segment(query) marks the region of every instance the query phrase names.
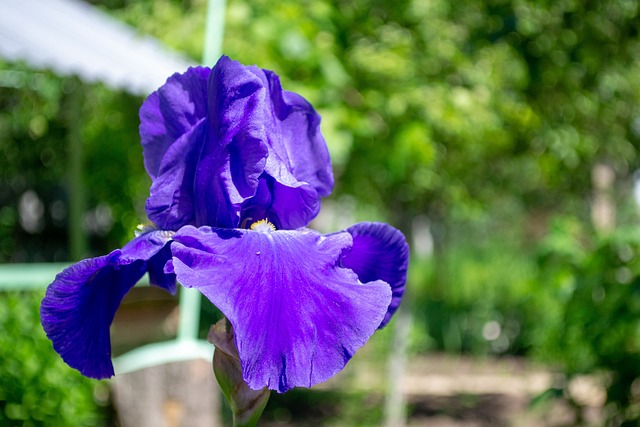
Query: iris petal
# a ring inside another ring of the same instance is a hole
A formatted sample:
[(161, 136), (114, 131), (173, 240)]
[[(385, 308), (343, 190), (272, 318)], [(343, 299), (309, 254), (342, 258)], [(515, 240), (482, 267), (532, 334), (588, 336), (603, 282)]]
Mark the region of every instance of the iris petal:
[[(260, 197), (251, 203), (257, 210), (268, 211), (270, 216), (279, 218), (282, 228), (293, 229), (307, 225), (319, 212), (320, 198), (329, 194), (334, 186), (328, 147), (320, 131), (320, 116), (306, 100), (295, 93), (282, 90), (279, 79), (273, 72), (253, 66), (245, 66), (223, 55), (213, 69), (191, 68), (183, 74), (175, 74), (142, 104), (140, 133), (144, 150), (145, 166), (153, 181), (150, 197), (147, 202), (147, 212), (150, 219), (163, 228), (176, 230), (186, 224), (238, 228), (244, 206), (257, 193), (260, 179), (272, 178), (273, 184), (268, 187), (272, 194), (267, 198)], [(267, 199), (270, 206), (257, 206)]]
[(341, 260), (342, 266), (352, 269), (358, 276), (359, 280), (365, 283), (377, 280), (382, 280), (390, 284), (393, 292), (392, 300), (380, 328), (385, 327), (400, 305), (405, 288), (409, 256), (409, 248), (403, 234), (398, 230), (384, 223), (363, 222), (353, 225), (346, 230), (353, 236), (353, 247), (345, 253)]
[(231, 230), (185, 227), (174, 236), (172, 267), (182, 285), (197, 288), (225, 314), (233, 326), (245, 380), (252, 389), (265, 387), (284, 392), (296, 386), (308, 387), (326, 380), (341, 370), (352, 356), (369, 338), (383, 320), (391, 299), (391, 290), (387, 283), (380, 281), (371, 282), (364, 286), (352, 271), (336, 266), (343, 250), (351, 245), (351, 234), (345, 233), (324, 236), (310, 230), (261, 232), (248, 230)]
[(276, 181), (273, 186), (273, 201), (265, 218), (274, 219), (279, 224), (279, 228), (291, 230), (306, 226), (319, 212), (321, 205), (320, 200), (315, 189), (310, 184), (302, 183), (292, 186), (282, 185)]
[(170, 77), (164, 85), (146, 99), (140, 108), (140, 134), (143, 147), (144, 162), (146, 170), (153, 179), (158, 175), (163, 157), (173, 143), (197, 124), (200, 120), (206, 116), (207, 102), (207, 85), (210, 69), (201, 67), (194, 67), (181, 74), (177, 73)]
[(150, 195), (146, 203), (147, 215), (152, 222), (162, 229), (176, 230), (185, 224), (194, 224), (196, 213), (194, 207), (193, 183), (197, 161), (200, 151), (201, 141), (207, 138), (207, 124), (203, 119), (171, 145), (164, 155), (157, 177), (153, 182), (150, 191)]
[(226, 57), (222, 57), (212, 71), (208, 87), (208, 119), (210, 135), (201, 148), (195, 180), (197, 223), (213, 225), (221, 227), (237, 227), (240, 216), (241, 204), (256, 193), (258, 185), (258, 179), (264, 169), (267, 154), (265, 129), (262, 122), (267, 120), (264, 109), (264, 89), (259, 81), (253, 74), (246, 72), (246, 67)]
[[(197, 218), (196, 225), (214, 225), (220, 227), (237, 227), (241, 212), (248, 202), (257, 210), (268, 211), (269, 218), (280, 222), (280, 228), (293, 229), (307, 225), (318, 213), (320, 206), (320, 196), (329, 195), (333, 186), (333, 178), (328, 150), (319, 128), (320, 117), (309, 103), (298, 95), (282, 90), (276, 74), (254, 66), (247, 67), (222, 56), (210, 75), (208, 119), (215, 134), (216, 143), (209, 143), (203, 148), (196, 177), (196, 190), (199, 195), (197, 212), (204, 215)], [(260, 180), (272, 180), (268, 187), (271, 194), (269, 198), (259, 197), (252, 201), (259, 191)], [(214, 206), (207, 201), (222, 196), (228, 201)], [(267, 200), (270, 205), (259, 207), (260, 203)]]
[(170, 273), (168, 274), (164, 272), (165, 265), (172, 257), (170, 245), (166, 245), (155, 255), (150, 258), (147, 262), (147, 270), (149, 274), (149, 281), (151, 285), (164, 289), (175, 296), (176, 290), (176, 279), (175, 274)]
[[(175, 276), (163, 272), (157, 265), (165, 263), (171, 253), (163, 252), (168, 240), (162, 231), (155, 231), (137, 237), (123, 248), (104, 256), (84, 260), (63, 270), (48, 287), (41, 305), (41, 323), (54, 348), (68, 365), (80, 371), (83, 375), (98, 379), (110, 377), (113, 373), (109, 327), (124, 296), (144, 274), (147, 269), (151, 269), (156, 278), (156, 284), (168, 290), (175, 290)], [(146, 262), (155, 259), (153, 263)]]
[(283, 90), (278, 76), (270, 70), (263, 70), (264, 74), (267, 80), (274, 114), (278, 120), (274, 122), (278, 127), (270, 134), (270, 147), (274, 154), (286, 165), (286, 169), (299, 181), (308, 183), (316, 190), (319, 196), (324, 197), (329, 195), (334, 187), (333, 175), (329, 152), (325, 141), (320, 129), (321, 118), (309, 102), (296, 93)]
[(320, 116), (304, 98), (297, 94), (283, 90), (277, 75), (271, 71), (259, 69), (255, 67), (247, 67), (248, 71), (254, 73), (262, 82), (267, 91), (268, 101), (264, 103), (268, 110), (263, 125), (266, 130), (268, 155), (264, 171), (275, 182), (270, 186), (273, 200), (270, 208), (269, 218), (278, 221), (282, 229), (294, 229), (308, 225), (312, 219), (316, 217), (320, 209), (320, 197), (330, 195), (334, 184), (330, 158), (327, 146), (320, 130)]
[(147, 268), (150, 284), (162, 288), (175, 295), (176, 289), (176, 278), (174, 274), (166, 274), (164, 271), (164, 266), (171, 258), (170, 242), (174, 233), (170, 231), (156, 229), (139, 235), (128, 243), (122, 249), (122, 253), (120, 259), (121, 264), (132, 263), (138, 260), (143, 260), (147, 262)]
[(320, 208), (320, 200), (316, 191), (311, 185), (304, 183), (296, 183), (294, 187), (285, 186), (277, 182), (270, 176), (264, 173), (260, 180), (255, 196), (247, 200), (242, 206), (242, 218), (250, 218), (254, 220), (266, 219), (275, 224), (278, 229), (292, 230), (306, 226), (317, 214)]
[(54, 348), (68, 365), (80, 371), (83, 375), (98, 379), (110, 377), (113, 373), (109, 328), (118, 307), (123, 297), (145, 273), (144, 261), (138, 261), (122, 266), (118, 265), (120, 251), (117, 250), (105, 256), (84, 260), (62, 271), (48, 288), (41, 306), (41, 319), (44, 329)]

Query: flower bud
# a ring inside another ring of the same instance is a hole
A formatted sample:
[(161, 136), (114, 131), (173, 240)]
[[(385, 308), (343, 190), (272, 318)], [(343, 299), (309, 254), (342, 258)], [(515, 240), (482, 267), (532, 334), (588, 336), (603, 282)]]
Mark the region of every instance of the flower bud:
[(207, 339), (216, 347), (213, 360), (213, 370), (220, 387), (232, 410), (234, 427), (255, 426), (259, 419), (266, 405), (270, 395), (270, 390), (266, 387), (259, 390), (253, 390), (244, 382), (239, 356), (235, 342), (233, 329), (225, 317), (211, 327)]

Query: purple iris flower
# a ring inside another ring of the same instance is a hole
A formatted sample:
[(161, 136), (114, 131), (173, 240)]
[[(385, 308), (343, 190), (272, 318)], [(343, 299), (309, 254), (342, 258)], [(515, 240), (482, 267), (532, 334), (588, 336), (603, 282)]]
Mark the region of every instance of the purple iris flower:
[(321, 119), (311, 105), (298, 94), (282, 90), (279, 79), (272, 71), (242, 65), (223, 56), (213, 68), (196, 67), (170, 77), (164, 86), (149, 96), (140, 109), (140, 127), (145, 167), (153, 181), (145, 209), (153, 225), (141, 228), (139, 235), (121, 249), (101, 257), (84, 260), (62, 271), (48, 288), (41, 307), (42, 324), (55, 349), (69, 365), (89, 377), (102, 378), (113, 376), (109, 328), (122, 298), (147, 271), (152, 284), (175, 293), (176, 278), (184, 286), (197, 289), (223, 312), (233, 327), (244, 379), (252, 389), (268, 388), (282, 392), (296, 386), (310, 387), (335, 375), (378, 328), (385, 326), (399, 306), (404, 290), (409, 250), (403, 234), (386, 223), (362, 223), (326, 236), (305, 227), (319, 213), (321, 197), (329, 195), (334, 185), (329, 153), (319, 127)]

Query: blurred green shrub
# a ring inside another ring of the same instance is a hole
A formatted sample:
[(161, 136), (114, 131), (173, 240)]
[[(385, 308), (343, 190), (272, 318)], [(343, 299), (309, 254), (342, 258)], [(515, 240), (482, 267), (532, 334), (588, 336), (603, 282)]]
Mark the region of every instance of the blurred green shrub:
[(0, 395), (0, 426), (47, 426), (56, 427), (99, 426), (104, 424), (105, 410), (100, 406), (106, 404), (109, 394), (105, 384), (83, 377), (76, 371), (69, 368), (51, 348), (51, 343), (46, 337), (39, 322), (39, 307), (42, 294), (33, 292), (25, 293), (12, 292), (0, 294)]
[[(147, 196), (150, 182), (144, 170), (138, 132), (138, 109), (143, 99), (121, 92), (115, 92), (99, 84), (89, 85), (81, 84), (77, 79), (56, 76), (52, 72), (32, 70), (20, 63), (5, 63), (0, 60), (0, 262), (23, 262), (68, 261), (69, 257), (67, 237), (69, 224), (69, 117), (78, 117), (85, 162), (83, 180), (87, 193), (83, 225), (89, 240), (89, 255), (98, 255), (120, 246), (131, 238), (136, 225), (145, 221), (144, 202)], [(21, 208), (25, 196), (29, 196), (38, 214), (34, 223), (28, 226), (22, 221)], [(71, 100), (75, 97), (81, 100), (79, 105)]]
[[(568, 378), (581, 374), (601, 374), (607, 391), (605, 413), (609, 426), (636, 425), (640, 422), (640, 231), (637, 227), (620, 229), (610, 236), (598, 236), (588, 239), (576, 222), (565, 222), (553, 229), (549, 236), (542, 244), (540, 255), (540, 286), (548, 301), (541, 301), (547, 310), (541, 320), (534, 352), (544, 360), (559, 366)], [(571, 398), (569, 390), (564, 391)]]
[[(532, 298), (532, 277), (535, 271), (535, 264), (524, 252), (493, 238), (479, 245), (459, 242), (452, 246), (431, 265), (431, 277), (427, 283), (416, 283), (420, 288), (415, 305), (419, 324), (425, 326), (429, 339), (423, 341), (431, 346), (417, 350), (435, 349), (455, 353), (464, 353), (478, 355), (526, 354), (529, 347), (529, 335), (535, 326), (535, 319), (540, 316), (540, 312), (532, 313), (527, 307)], [(411, 272), (429, 267), (414, 265)]]
[[(554, 224), (540, 249), (539, 264), (534, 257), (538, 239), (547, 233), (547, 219), (559, 215), (585, 215), (592, 165), (605, 160), (613, 166), (618, 179), (615, 190), (621, 195), (639, 161), (640, 59), (638, 45), (639, 12), (635, 1), (596, 2), (515, 0), (463, 0), (453, 4), (445, 0), (313, 1), (235, 0), (227, 3), (224, 52), (236, 59), (272, 69), (282, 76), (283, 86), (306, 96), (322, 113), (324, 131), (333, 156), (337, 184), (334, 199), (349, 198), (366, 219), (388, 220), (410, 234), (413, 217), (427, 216), (434, 233), (434, 259), (413, 261), (409, 288), (417, 317), (411, 343), (416, 351), (434, 349), (477, 354), (531, 354), (563, 365), (569, 375), (600, 370), (616, 372), (609, 387), (613, 413), (623, 413), (632, 407), (635, 344), (637, 323), (635, 319), (636, 247), (634, 233), (594, 241), (585, 238), (589, 233), (576, 219)], [(66, 260), (66, 217), (60, 213), (67, 200), (65, 181), (66, 98), (73, 83), (47, 73), (30, 71), (19, 64), (0, 64), (0, 225), (0, 261)], [(91, 253), (103, 253), (127, 241), (134, 226), (144, 219), (144, 200), (149, 191), (136, 130), (139, 99), (95, 86), (75, 89), (86, 91), (82, 113), (90, 213), (110, 212), (112, 229), (91, 235)], [(89, 0), (114, 15), (195, 58), (201, 57), (206, 0)], [(19, 225), (18, 198), (31, 189), (43, 199), (47, 223), (43, 231), (29, 233)], [(622, 261), (617, 250), (630, 247), (634, 257)], [(17, 348), (4, 346), (1, 352), (14, 355)], [(50, 348), (42, 352), (43, 361), (54, 355)], [(14, 328), (6, 339), (16, 341)], [(627, 285), (616, 284), (619, 279), (630, 280)]]

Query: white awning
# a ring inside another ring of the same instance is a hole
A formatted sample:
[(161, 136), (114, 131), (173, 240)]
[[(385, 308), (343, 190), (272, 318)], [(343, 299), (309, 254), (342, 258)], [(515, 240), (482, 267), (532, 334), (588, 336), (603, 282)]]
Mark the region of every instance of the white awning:
[(169, 76), (176, 72), (181, 72), (196, 62), (172, 52), (155, 39), (141, 35), (134, 29), (118, 21), (96, 8), (78, 0), (0, 0), (0, 56), (9, 61), (23, 61), (35, 69), (50, 69), (60, 75), (74, 75), (86, 82), (102, 82), (113, 88), (122, 89), (134, 94), (147, 95), (162, 85)]

